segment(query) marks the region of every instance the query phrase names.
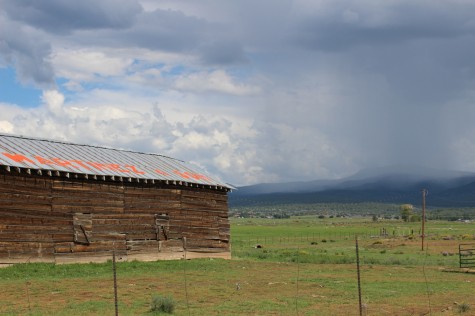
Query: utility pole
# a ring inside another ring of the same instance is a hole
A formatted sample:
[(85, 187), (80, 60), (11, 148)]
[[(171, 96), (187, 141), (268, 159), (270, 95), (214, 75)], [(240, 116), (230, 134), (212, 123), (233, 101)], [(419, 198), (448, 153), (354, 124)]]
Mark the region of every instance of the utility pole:
[(422, 237), (421, 235), (422, 239), (421, 249), (423, 252), (424, 248), (424, 244), (425, 230), (426, 210), (425, 211), (426, 205), (426, 199), (427, 191), (426, 189), (422, 189)]

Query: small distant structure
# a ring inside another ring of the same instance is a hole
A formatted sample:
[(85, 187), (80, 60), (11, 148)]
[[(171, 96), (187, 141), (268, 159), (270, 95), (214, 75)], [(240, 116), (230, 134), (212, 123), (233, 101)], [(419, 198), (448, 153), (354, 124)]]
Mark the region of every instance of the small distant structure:
[(105, 261), (111, 258), (112, 250), (122, 260), (153, 260), (182, 258), (186, 248), (186, 258), (203, 257), (230, 258), (230, 227), (228, 217), (228, 192), (233, 188), (191, 164), (166, 156), (69, 143), (57, 141), (0, 134), (0, 263), (11, 263), (40, 261), (56, 263)]

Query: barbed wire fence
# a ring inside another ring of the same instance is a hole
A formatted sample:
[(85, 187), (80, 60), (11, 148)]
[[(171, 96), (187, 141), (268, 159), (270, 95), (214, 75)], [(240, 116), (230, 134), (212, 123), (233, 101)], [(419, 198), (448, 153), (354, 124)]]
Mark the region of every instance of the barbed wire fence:
[[(255, 307), (255, 301), (264, 300), (268, 301), (269, 314), (278, 315), (298, 314), (304, 313), (305, 307), (304, 303), (310, 299), (325, 304), (330, 299), (322, 293), (327, 285), (325, 279), (313, 280), (315, 284), (309, 297), (307, 278), (319, 279), (318, 272), (313, 272), (308, 264), (303, 268), (301, 264), (306, 264), (302, 257), (308, 249), (313, 249), (317, 242), (320, 246), (326, 243), (346, 241), (350, 244), (355, 235), (350, 232), (327, 233), (309, 233), (284, 236), (255, 236), (232, 240), (233, 253), (237, 256), (243, 251), (255, 250), (260, 253), (270, 249), (288, 249), (293, 250), (288, 253), (286, 264), (291, 264), (293, 268), (284, 273), (277, 271), (266, 271), (261, 264), (266, 262), (264, 257), (262, 261), (244, 260), (238, 261), (239, 265), (233, 265), (234, 271), (221, 277), (216, 278), (213, 270), (194, 270), (187, 261), (186, 243), (184, 243), (183, 260), (177, 262), (183, 274), (183, 278), (167, 279), (162, 278), (161, 271), (151, 272), (150, 279), (154, 282), (153, 286), (149, 285), (142, 291), (166, 293), (173, 293), (177, 298), (180, 305), (182, 314), (195, 315), (199, 313), (200, 308), (217, 299), (221, 300), (223, 314), (230, 313), (234, 303), (250, 311)], [(402, 237), (417, 233), (408, 228), (399, 230), (395, 234), (389, 233), (386, 229), (369, 230), (363, 234), (358, 234), (359, 239), (369, 244), (371, 239), (386, 237)], [(120, 285), (124, 281), (119, 278), (115, 281), (119, 284), (119, 298), (120, 300), (128, 284)], [(28, 310), (31, 314), (34, 297), (30, 304), (30, 294), (27, 287)], [(355, 282), (354, 303), (354, 308), (358, 303), (355, 278)], [(119, 263), (117, 269), (119, 273), (123, 263)], [(431, 309), (430, 297), (428, 294), (428, 305)], [(348, 263), (354, 263), (353, 257)], [(365, 264), (364, 256), (361, 263)], [(275, 264), (274, 260), (267, 263)], [(228, 295), (232, 300), (226, 299)], [(227, 262), (222, 262), (225, 267)], [(424, 261), (423, 270), (426, 264)]]

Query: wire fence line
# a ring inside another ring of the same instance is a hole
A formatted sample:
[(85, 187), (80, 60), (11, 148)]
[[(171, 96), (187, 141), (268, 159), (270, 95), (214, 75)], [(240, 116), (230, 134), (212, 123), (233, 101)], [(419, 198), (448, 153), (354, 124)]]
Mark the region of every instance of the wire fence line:
[[(201, 307), (216, 299), (217, 293), (226, 293), (240, 306), (250, 309), (256, 309), (255, 301), (262, 299), (266, 300), (270, 314), (289, 315), (300, 315), (299, 310), (308, 306), (301, 300), (316, 299), (308, 293), (308, 284), (305, 293), (299, 292), (299, 285), (301, 281), (299, 255), (296, 253), (296, 260), (291, 262), (293, 267), (284, 273), (275, 273), (270, 270), (263, 269), (258, 262), (253, 261), (243, 262), (235, 270), (225, 274), (221, 277), (213, 277), (216, 272), (204, 270), (198, 271), (187, 269), (187, 251), (185, 247), (183, 254), (183, 260), (179, 260), (183, 267), (182, 275), (173, 281), (161, 279), (160, 285), (156, 288), (157, 292), (172, 293), (178, 299), (177, 303), (186, 306), (181, 308), (181, 314), (194, 315), (200, 314)], [(307, 274), (313, 270), (306, 267), (305, 270)], [(291, 249), (295, 244), (286, 244)], [(275, 294), (275, 289), (279, 289), (279, 295)], [(327, 300), (322, 295), (323, 301)], [(275, 302), (269, 303), (275, 298)]]
[[(352, 286), (348, 287), (345, 283), (320, 273), (313, 261), (306, 258), (308, 249), (325, 249), (333, 241), (346, 241), (334, 244), (338, 246), (345, 244), (346, 249), (339, 248), (327, 253), (318, 253), (318, 263), (324, 255), (330, 258), (327, 263), (344, 263), (355, 264), (354, 252), (346, 246), (352, 247), (352, 242), (357, 234), (359, 239), (373, 242), (383, 238), (419, 237), (420, 231), (415, 229), (394, 229), (378, 228), (359, 232), (345, 231), (336, 231), (294, 234), (283, 236), (239, 236), (232, 239), (232, 250), (242, 254), (250, 248), (261, 244), (263, 248), (277, 249), (282, 255), (282, 260), (289, 268), (285, 270), (277, 270), (278, 265), (271, 265), (273, 258), (267, 258), (264, 249), (250, 249), (250, 253), (262, 253), (264, 261), (257, 261), (245, 256), (249, 261), (235, 261), (239, 264), (226, 264), (226, 274), (215, 266), (199, 270), (187, 261), (186, 243), (184, 243), (183, 259), (176, 263), (182, 265), (173, 278), (164, 278), (164, 270), (157, 269), (147, 276), (148, 280), (134, 280), (133, 288), (125, 274), (119, 274), (119, 305), (123, 308), (128, 304), (125, 294), (132, 288), (141, 289), (137, 292), (173, 293), (182, 314), (197, 315), (202, 308), (209, 308), (209, 303), (221, 297), (224, 313), (238, 305), (247, 308), (251, 311), (258, 308), (255, 301), (267, 302), (270, 315), (282, 314), (297, 315), (305, 310), (307, 304), (320, 304), (323, 308), (323, 312), (327, 312), (325, 305), (335, 298), (325, 293), (330, 287), (345, 293), (356, 307), (357, 295), (356, 281), (352, 280)], [(362, 264), (380, 264), (387, 256), (380, 247), (373, 251), (379, 256), (373, 263), (374, 258), (362, 256)], [(29, 313), (34, 309), (36, 299), (33, 296), (30, 304), (31, 283), (26, 283), (26, 294)], [(406, 261), (393, 256), (386, 259), (393, 264), (402, 265)], [(424, 272), (426, 261), (431, 265), (436, 256), (427, 258), (427, 247), (422, 268)], [(113, 302), (111, 295), (112, 287), (104, 287), (104, 296), (110, 297), (110, 302)], [(411, 260), (412, 266), (420, 266), (420, 262)], [(318, 243), (319, 247), (314, 247), (312, 243)], [(344, 267), (338, 271), (346, 272)], [(123, 266), (118, 265), (119, 272)], [(291, 248), (294, 251), (284, 251)], [(445, 260), (449, 258), (440, 256)]]
[[(293, 244), (299, 244), (307, 242), (316, 242), (336, 240), (345, 240), (354, 239), (355, 235), (360, 239), (387, 238), (391, 238), (415, 236), (420, 236), (421, 232), (420, 229), (406, 229), (389, 231), (383, 228), (378, 230), (362, 232), (324, 232), (301, 234), (282, 236), (266, 236), (260, 235), (237, 237), (232, 238), (232, 244), (237, 245), (246, 245), (248, 246), (262, 244), (280, 244), (284, 245)], [(426, 236), (434, 236), (438, 234), (426, 234)]]
[[(177, 265), (182, 265), (176, 272), (174, 277), (164, 277), (165, 269), (151, 270), (146, 279), (136, 279), (131, 287), (131, 280), (122, 272), (118, 277), (119, 306), (122, 314), (127, 314), (129, 292), (134, 288), (136, 293), (144, 292), (171, 295), (175, 298), (180, 315), (198, 315), (203, 308), (211, 309), (210, 302), (219, 302), (215, 312), (230, 313), (238, 306), (251, 314), (260, 308), (257, 302), (266, 302), (268, 310), (260, 314), (279, 315), (296, 315), (309, 313), (309, 306), (319, 306), (319, 313), (328, 315), (332, 309), (330, 305), (336, 300), (336, 294), (330, 294), (330, 288), (340, 293), (344, 293), (348, 303), (356, 310), (358, 302), (358, 295), (356, 277), (348, 279), (339, 279), (333, 275), (327, 275), (314, 265), (304, 261), (305, 244), (310, 245), (314, 240), (322, 246), (321, 239), (328, 241), (349, 238), (348, 243), (351, 244), (355, 236), (347, 231), (335, 234), (305, 234), (278, 238), (274, 236), (267, 236), (241, 240), (244, 247), (255, 242), (274, 243), (280, 248), (292, 248), (296, 250), (288, 254), (293, 260), (287, 260), (286, 269), (281, 269), (276, 263), (253, 261), (238, 261), (234, 264), (220, 263), (227, 267), (222, 269), (215, 265), (209, 268), (197, 269), (187, 258), (186, 247), (184, 247), (183, 260), (177, 261)], [(29, 312), (35, 311), (37, 298), (32, 297), (30, 303), (31, 285), (27, 283), (26, 292)], [(105, 286), (99, 296), (107, 297), (112, 305), (113, 301), (113, 285), (111, 280), (110, 286)], [(357, 238), (384, 237), (376, 233), (385, 231), (376, 230), (373, 234), (369, 232)], [(354, 251), (349, 251), (348, 264), (355, 264)], [(347, 265), (336, 270), (346, 274), (351, 268)], [(117, 268), (120, 273), (125, 263), (120, 263)], [(374, 308), (380, 301), (375, 301), (368, 308)], [(371, 314), (378, 314), (378, 310), (373, 310)], [(361, 264), (366, 264), (364, 256)], [(410, 229), (404, 234), (411, 234)]]

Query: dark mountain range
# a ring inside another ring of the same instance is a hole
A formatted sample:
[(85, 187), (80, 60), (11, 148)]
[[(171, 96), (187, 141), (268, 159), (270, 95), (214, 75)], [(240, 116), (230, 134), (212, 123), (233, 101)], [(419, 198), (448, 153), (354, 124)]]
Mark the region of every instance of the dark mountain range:
[(394, 166), (382, 168), (366, 169), (346, 178), (335, 180), (321, 180), (302, 182), (258, 184), (240, 187), (230, 195), (230, 206), (243, 206), (306, 203), (347, 203), (370, 202), (395, 203), (404, 203), (421, 204), (421, 190), (424, 188), (428, 189), (427, 204), (432, 206), (455, 207), (475, 207), (475, 173), (467, 172), (441, 170), (421, 167), (401, 166)]

